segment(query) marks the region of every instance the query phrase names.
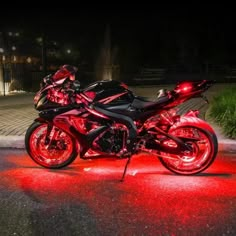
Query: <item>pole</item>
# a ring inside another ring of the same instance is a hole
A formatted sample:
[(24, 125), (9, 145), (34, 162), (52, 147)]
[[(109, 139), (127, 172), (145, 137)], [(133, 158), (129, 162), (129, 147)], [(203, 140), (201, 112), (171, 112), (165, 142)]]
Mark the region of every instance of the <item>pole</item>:
[(5, 87), (5, 68), (4, 64), (2, 64), (3, 78), (3, 96), (7, 95), (6, 94)]
[(42, 60), (43, 72), (43, 76), (46, 76), (47, 74), (47, 60), (46, 53), (47, 55), (46, 41), (45, 34), (43, 31), (42, 36)]

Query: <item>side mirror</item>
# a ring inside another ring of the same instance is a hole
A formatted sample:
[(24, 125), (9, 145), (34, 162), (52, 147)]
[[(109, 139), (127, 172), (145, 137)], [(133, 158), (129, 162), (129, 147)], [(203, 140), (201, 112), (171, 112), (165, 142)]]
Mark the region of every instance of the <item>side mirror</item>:
[(80, 82), (77, 80), (76, 79), (73, 83), (73, 89), (77, 92), (81, 91), (80, 90), (80, 86), (81, 88)]

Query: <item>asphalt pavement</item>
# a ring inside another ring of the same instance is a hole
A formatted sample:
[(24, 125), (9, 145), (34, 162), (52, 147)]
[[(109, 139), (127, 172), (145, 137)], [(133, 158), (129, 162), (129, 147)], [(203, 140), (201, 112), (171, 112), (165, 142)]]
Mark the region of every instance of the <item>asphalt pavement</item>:
[(59, 170), (49, 170), (36, 165), (27, 154), (24, 149), (0, 149), (0, 236), (7, 236), (124, 236), (232, 236), (236, 235), (236, 173), (236, 166), (235, 155), (224, 153), (219, 153), (213, 164), (201, 174), (190, 176), (182, 176), (176, 175), (165, 169), (155, 155), (147, 154), (134, 155), (129, 165), (124, 183), (120, 181), (127, 159), (101, 158), (85, 160), (78, 158), (69, 166)]
[[(5, 96), (0, 96), (0, 148), (25, 148), (24, 141), (25, 134), (27, 129), (34, 120), (38, 116), (38, 112), (34, 109), (33, 102), (34, 93), (23, 93), (18, 93), (12, 94)], [(219, 146), (219, 151), (236, 152), (236, 140), (226, 138), (219, 127), (206, 118), (206, 114), (209, 106), (200, 98), (196, 98), (190, 100), (179, 106), (179, 113), (182, 114), (191, 109), (198, 109), (200, 112), (200, 117), (207, 120), (214, 129), (217, 135)], [(159, 85), (161, 86), (149, 86), (129, 87), (138, 95), (148, 97), (151, 99), (155, 99), (158, 89), (163, 88), (171, 89), (173, 85), (166, 86)], [(206, 94), (210, 101), (214, 95), (222, 89), (224, 85), (220, 84), (216, 84), (206, 92)]]

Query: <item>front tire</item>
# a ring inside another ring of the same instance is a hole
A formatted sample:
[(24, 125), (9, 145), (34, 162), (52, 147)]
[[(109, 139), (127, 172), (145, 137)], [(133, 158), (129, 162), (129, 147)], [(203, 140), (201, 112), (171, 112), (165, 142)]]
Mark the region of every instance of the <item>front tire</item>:
[(166, 157), (164, 158), (159, 158), (164, 167), (176, 174), (185, 175), (192, 175), (200, 173), (206, 169), (212, 164), (216, 157), (218, 150), (218, 145), (217, 138), (214, 132), (194, 126), (182, 126), (170, 131), (170, 133), (186, 141), (192, 148), (192, 152), (184, 152), (177, 154), (179, 155), (165, 153), (161, 152), (161, 155)]
[(47, 130), (48, 125), (45, 123), (35, 122), (27, 129), (25, 137), (25, 144), (26, 150), (32, 160), (41, 166), (52, 169), (56, 169), (64, 167), (70, 164), (74, 161), (78, 154), (75, 141), (73, 137), (63, 131), (60, 130), (59, 133), (54, 141), (54, 145), (45, 145), (45, 141)]

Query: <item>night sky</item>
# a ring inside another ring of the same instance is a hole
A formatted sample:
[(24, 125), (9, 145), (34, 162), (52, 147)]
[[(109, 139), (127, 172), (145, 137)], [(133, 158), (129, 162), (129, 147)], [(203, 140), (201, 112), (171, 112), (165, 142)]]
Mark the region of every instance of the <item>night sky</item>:
[(0, 17), (1, 23), (1, 29), (6, 30), (9, 28), (21, 28), (25, 29), (33, 34), (39, 34), (43, 29), (49, 38), (62, 42), (70, 42), (77, 43), (84, 51), (88, 50), (88, 54), (92, 54), (104, 41), (104, 36), (107, 25), (110, 27), (111, 43), (113, 48), (118, 48), (121, 55), (132, 54), (135, 59), (135, 63), (142, 64), (157, 64), (167, 60), (166, 57), (173, 58), (168, 62), (173, 63), (177, 60), (171, 53), (180, 48), (186, 48), (189, 54), (197, 53), (200, 61), (209, 58), (214, 58), (215, 61), (220, 63), (222, 57), (222, 63), (236, 63), (236, 38), (235, 34), (236, 28), (236, 11), (233, 6), (222, 4), (197, 4), (193, 3), (185, 4), (127, 4), (115, 2), (111, 4), (93, 4), (87, 5), (78, 3), (76, 7), (69, 3), (62, 6), (59, 4), (54, 8), (49, 8), (43, 7), (19, 9), (6, 8), (4, 12)]
[(55, 8), (50, 7), (24, 8), (6, 8), (0, 13), (1, 25), (5, 26), (28, 27), (33, 27), (33, 30), (37, 30), (37, 27), (43, 25), (54, 32), (56, 36), (60, 36), (62, 31), (67, 34), (71, 35), (73, 30), (73, 35), (79, 35), (81, 30), (92, 31), (101, 27), (106, 23), (110, 23), (114, 32), (121, 33), (126, 33), (130, 31), (134, 33), (150, 33), (150, 36), (154, 36), (160, 32), (160, 27), (173, 30), (178, 29), (178, 25), (182, 25), (182, 30), (193, 33), (200, 33), (207, 29), (209, 32), (216, 31), (231, 31), (234, 35), (235, 27), (235, 11), (233, 6), (220, 4), (201, 4), (197, 5), (193, 3), (185, 4), (119, 4), (115, 3), (109, 4), (93, 4), (87, 5), (78, 3), (78, 6), (68, 3), (68, 6), (64, 3), (61, 8), (59, 3)]

